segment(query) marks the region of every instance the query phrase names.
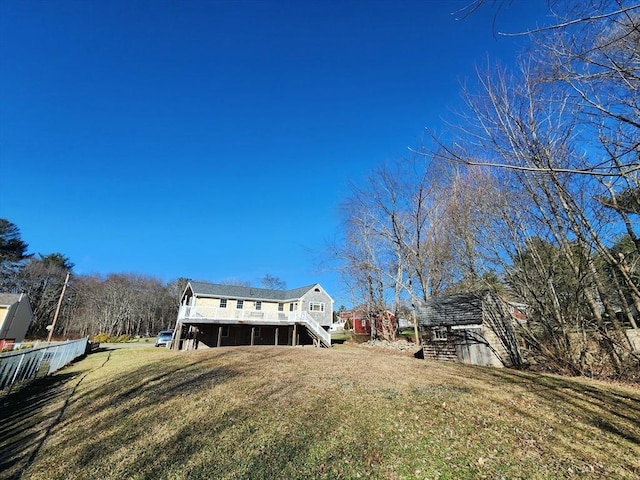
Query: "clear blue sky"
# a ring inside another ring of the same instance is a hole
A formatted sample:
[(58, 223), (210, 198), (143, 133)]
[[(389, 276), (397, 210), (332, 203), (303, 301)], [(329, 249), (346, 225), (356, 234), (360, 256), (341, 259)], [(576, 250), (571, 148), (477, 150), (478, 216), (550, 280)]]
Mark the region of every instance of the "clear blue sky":
[(407, 155), (407, 148), (419, 145), (426, 126), (441, 129), (441, 119), (460, 103), (460, 82), (473, 78), (475, 68), (493, 58), (509, 64), (520, 45), (517, 40), (497, 37), (495, 30), (517, 31), (545, 21), (545, 0), (514, 0), (505, 4), (494, 20), (494, 10), (487, 8), (462, 21), (451, 14), (470, 0), (372, 1), (44, 1), (0, 0), (0, 215), (17, 224), (32, 253), (60, 252), (71, 259), (78, 274), (136, 272), (168, 280), (183, 277), (216, 282), (234, 278), (258, 283), (267, 272), (286, 281), (289, 288), (320, 282), (339, 304), (351, 304), (337, 274), (320, 266), (325, 244), (335, 236), (339, 223), (338, 206), (350, 182), (359, 182), (379, 163)]

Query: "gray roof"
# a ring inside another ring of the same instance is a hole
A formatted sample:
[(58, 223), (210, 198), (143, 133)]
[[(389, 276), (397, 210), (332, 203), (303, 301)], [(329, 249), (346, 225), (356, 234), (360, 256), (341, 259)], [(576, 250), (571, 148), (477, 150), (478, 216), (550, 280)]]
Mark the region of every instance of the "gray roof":
[(21, 294), (4, 293), (0, 292), (0, 305), (12, 305), (18, 302), (20, 298)]
[(289, 301), (298, 299), (318, 285), (318, 284), (311, 285), (289, 290), (280, 290), (241, 286), (209, 283), (204, 282), (190, 281), (189, 283), (195, 295), (239, 299), (245, 299), (271, 301)]
[(429, 326), (447, 326), (460, 325), (481, 324), (483, 320), (482, 307), (483, 299), (487, 292), (483, 293), (468, 293), (432, 298), (418, 306), (416, 314), (420, 325)]

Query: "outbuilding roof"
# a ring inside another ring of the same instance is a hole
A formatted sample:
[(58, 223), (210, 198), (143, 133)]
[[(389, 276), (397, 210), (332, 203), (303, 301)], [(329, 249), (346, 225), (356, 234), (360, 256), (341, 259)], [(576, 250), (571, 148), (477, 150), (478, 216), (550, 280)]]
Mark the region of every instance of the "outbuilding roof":
[(416, 313), (420, 325), (429, 326), (447, 326), (462, 325), (481, 324), (483, 321), (482, 307), (483, 299), (486, 293), (466, 293), (447, 296), (432, 298), (418, 306)]

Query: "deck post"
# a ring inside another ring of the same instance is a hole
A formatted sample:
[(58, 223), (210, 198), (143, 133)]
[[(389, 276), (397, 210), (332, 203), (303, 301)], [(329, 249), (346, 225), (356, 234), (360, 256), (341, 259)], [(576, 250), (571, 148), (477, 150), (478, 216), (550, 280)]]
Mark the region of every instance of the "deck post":
[(222, 332), (222, 325), (219, 325), (218, 328), (217, 345), (217, 347), (219, 347), (221, 346)]
[(253, 346), (254, 346), (254, 341), (255, 327), (252, 326), (251, 329), (251, 341), (250, 345)]
[(177, 322), (176, 329), (174, 334), (174, 338), (171, 347), (171, 349), (176, 350), (180, 350), (180, 346), (182, 328), (182, 324), (181, 322)]
[(279, 327), (276, 327), (275, 330), (275, 346), (278, 346)]
[(297, 337), (297, 325), (295, 322), (293, 326), (293, 331), (292, 346), (296, 346), (298, 344), (296, 343)]

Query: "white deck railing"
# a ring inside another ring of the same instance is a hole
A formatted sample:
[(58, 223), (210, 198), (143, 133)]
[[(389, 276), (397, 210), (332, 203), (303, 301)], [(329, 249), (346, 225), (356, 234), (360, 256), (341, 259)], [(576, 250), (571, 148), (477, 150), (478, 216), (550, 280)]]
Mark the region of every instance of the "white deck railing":
[(305, 324), (310, 331), (317, 337), (319, 341), (323, 342), (327, 347), (331, 346), (331, 337), (330, 333), (326, 330), (310, 315), (306, 312), (302, 311), (304, 312), (300, 312), (300, 318), (299, 322)]
[(211, 307), (200, 306), (196, 307), (190, 306), (181, 306), (179, 312), (178, 319), (209, 321), (215, 323), (229, 321), (244, 321), (254, 323), (273, 323), (292, 324), (298, 321), (299, 312), (274, 312), (257, 310)]
[(304, 311), (284, 312), (277, 312), (257, 310), (250, 310), (229, 308), (207, 307), (199, 306), (197, 307), (180, 305), (178, 321), (188, 320), (206, 323), (243, 323), (255, 325), (271, 325), (275, 324), (284, 325), (292, 325), (296, 323), (303, 324), (308, 327), (309, 331), (328, 346), (331, 344), (331, 336), (311, 315)]

